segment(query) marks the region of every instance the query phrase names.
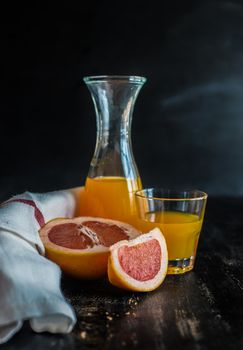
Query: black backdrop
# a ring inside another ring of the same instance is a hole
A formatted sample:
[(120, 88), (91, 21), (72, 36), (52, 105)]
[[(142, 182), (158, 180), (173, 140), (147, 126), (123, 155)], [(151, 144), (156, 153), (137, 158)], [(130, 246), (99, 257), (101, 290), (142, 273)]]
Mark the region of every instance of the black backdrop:
[(190, 187), (202, 189), (213, 195), (243, 195), (243, 1), (194, 0), (190, 1), (151, 2), (133, 1), (88, 1), (55, 6), (13, 4), (2, 13), (2, 57), (5, 61), (2, 66), (1, 139), (1, 163), (0, 186), (2, 198), (26, 190), (43, 191), (80, 185), (84, 182), (95, 145), (95, 115), (89, 92), (81, 80), (83, 76), (103, 74), (145, 75), (149, 80), (142, 90), (135, 106), (132, 133), (134, 154), (145, 186)]

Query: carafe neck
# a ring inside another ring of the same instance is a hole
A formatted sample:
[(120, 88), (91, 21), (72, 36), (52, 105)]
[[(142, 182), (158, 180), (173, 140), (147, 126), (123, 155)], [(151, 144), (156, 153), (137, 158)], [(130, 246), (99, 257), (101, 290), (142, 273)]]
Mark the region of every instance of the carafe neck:
[(84, 79), (91, 93), (95, 108), (96, 113), (97, 133), (96, 145), (94, 155), (92, 159), (88, 176), (93, 178), (104, 176), (115, 176), (131, 178), (135, 178), (139, 177), (138, 171), (133, 156), (131, 142), (131, 124), (134, 105), (139, 92), (145, 81), (145, 78), (139, 77), (109, 76), (111, 77), (88, 77)]

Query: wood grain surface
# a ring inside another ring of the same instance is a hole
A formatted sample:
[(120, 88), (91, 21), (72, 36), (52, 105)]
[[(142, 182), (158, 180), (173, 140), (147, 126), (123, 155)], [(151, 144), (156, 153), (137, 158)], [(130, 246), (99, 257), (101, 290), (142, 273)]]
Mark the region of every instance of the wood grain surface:
[(21, 349), (95, 349), (114, 350), (118, 349), (191, 350), (218, 349), (237, 350), (243, 349), (243, 275), (242, 271), (243, 249), (243, 198), (220, 198), (209, 199), (203, 232), (200, 239), (199, 250), (195, 270), (183, 276), (168, 276), (162, 286), (154, 292), (141, 294), (123, 292), (109, 285), (107, 279), (91, 282), (80, 282), (63, 277), (62, 285), (65, 296), (69, 299), (75, 309), (78, 319), (77, 325), (71, 334), (63, 336), (57, 336), (46, 334), (34, 334), (30, 329), (27, 323), (20, 333), (9, 342), (1, 347), (4, 350)]

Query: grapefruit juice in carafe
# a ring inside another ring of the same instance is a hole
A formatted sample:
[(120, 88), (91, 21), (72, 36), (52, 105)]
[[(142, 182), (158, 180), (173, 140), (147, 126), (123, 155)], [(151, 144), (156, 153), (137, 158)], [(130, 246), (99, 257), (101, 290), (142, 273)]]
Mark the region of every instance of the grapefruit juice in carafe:
[(88, 215), (114, 219), (134, 224), (136, 214), (136, 210), (134, 198), (134, 192), (141, 189), (141, 182), (140, 178), (134, 179), (129, 179), (122, 177), (97, 177), (92, 179), (88, 177), (86, 180), (83, 204), (83, 210), (82, 208), (83, 215)]
[(94, 154), (86, 181), (85, 188), (81, 198), (80, 213), (82, 215), (108, 218), (134, 224), (136, 220), (136, 206), (134, 193), (138, 190), (142, 188), (140, 177), (133, 157), (131, 141), (131, 123), (134, 104), (137, 96), (146, 79), (142, 77), (132, 76), (99, 76), (83, 78), (91, 93), (95, 108), (96, 114), (97, 132), (96, 145)]

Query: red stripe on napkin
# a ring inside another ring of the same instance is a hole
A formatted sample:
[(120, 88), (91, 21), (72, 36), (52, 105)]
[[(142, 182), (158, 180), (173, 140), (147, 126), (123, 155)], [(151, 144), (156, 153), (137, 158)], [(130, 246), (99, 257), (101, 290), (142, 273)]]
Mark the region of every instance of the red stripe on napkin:
[(32, 206), (34, 208), (34, 212), (35, 218), (40, 226), (41, 227), (45, 225), (45, 222), (44, 217), (42, 213), (36, 205), (34, 201), (25, 199), (11, 199), (13, 200), (9, 200), (6, 202), (1, 204), (7, 204), (11, 202), (18, 202)]

